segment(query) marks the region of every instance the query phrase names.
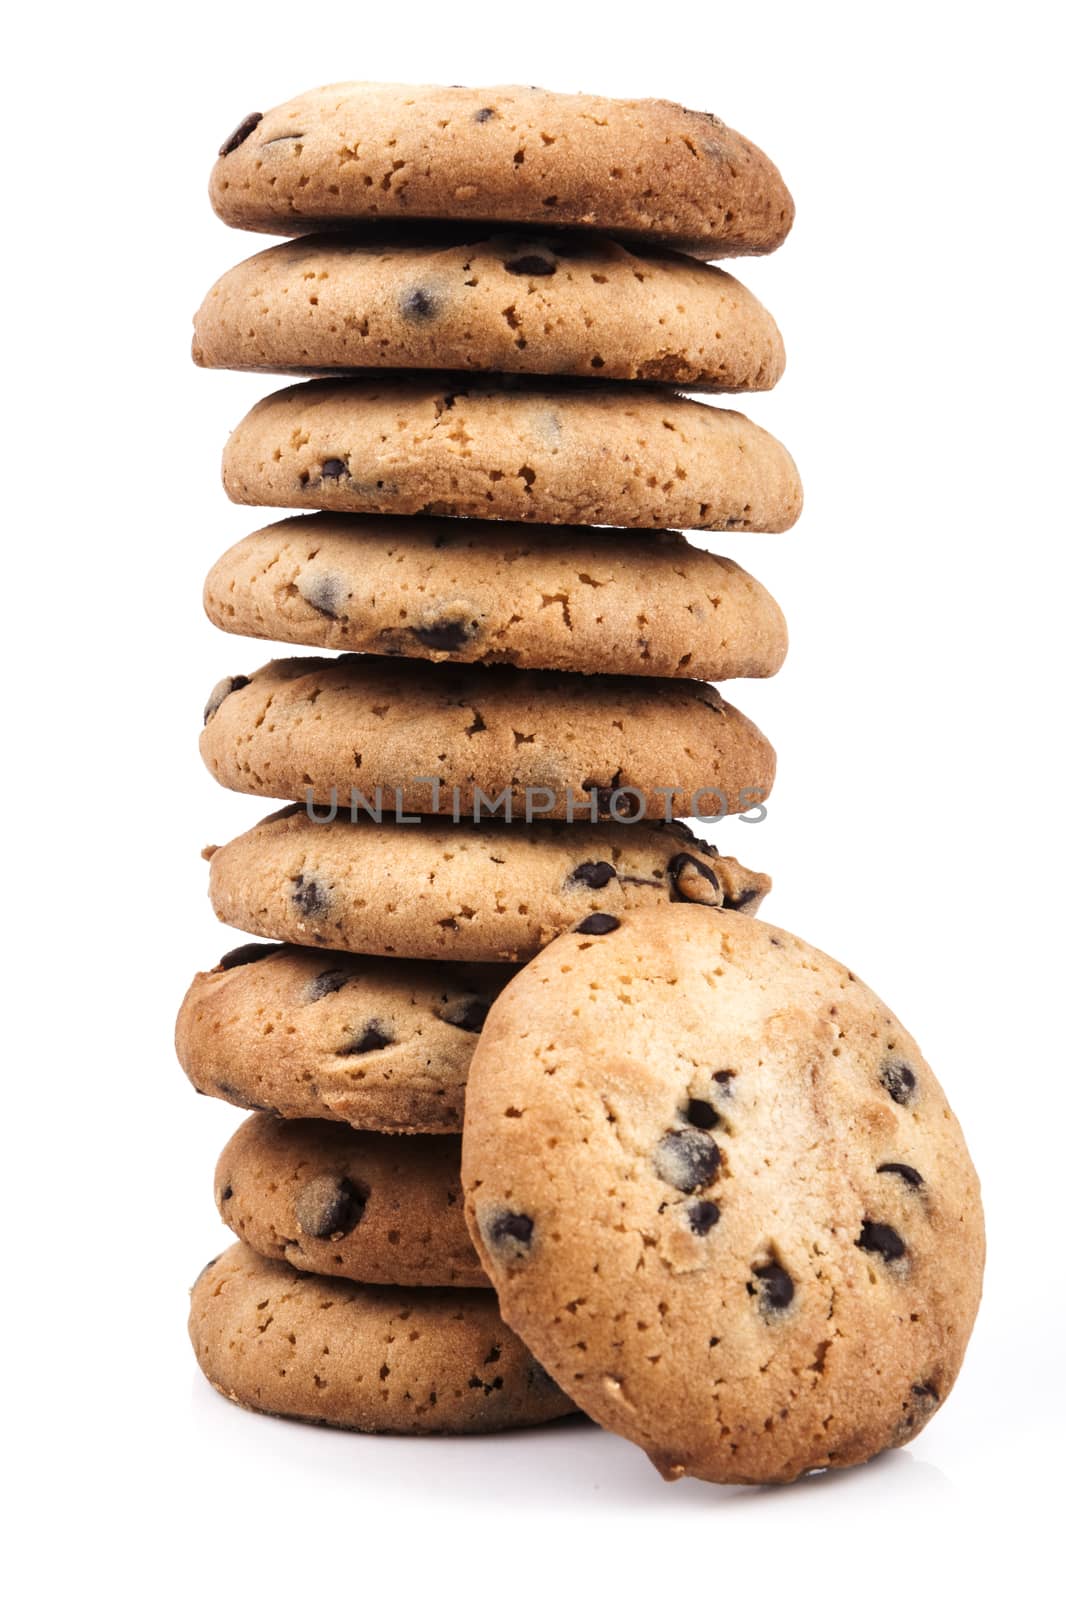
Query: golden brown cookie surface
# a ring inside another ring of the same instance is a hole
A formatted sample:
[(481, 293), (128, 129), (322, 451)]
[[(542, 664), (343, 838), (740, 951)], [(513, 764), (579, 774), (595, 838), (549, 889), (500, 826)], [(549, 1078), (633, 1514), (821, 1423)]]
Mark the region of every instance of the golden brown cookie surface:
[[(471, 823), (424, 817), (417, 824), (375, 823), (341, 814), (329, 822), (314, 822), (303, 807), (293, 806), (273, 814), (226, 845), (209, 849), (211, 902), (219, 919), (254, 935), (314, 947), (323, 973), (333, 966), (330, 950), (440, 961), (515, 963), (529, 959), (555, 936), (592, 912), (611, 912), (677, 897), (755, 913), (770, 887), (770, 878), (724, 856), (681, 823)], [(381, 1004), (390, 985), (404, 986), (410, 968), (404, 963), (382, 962), (373, 981)], [(313, 972), (287, 956), (286, 999), (298, 1003)], [(257, 979), (253, 968), (211, 982), (273, 985), (274, 972)], [(424, 989), (421, 976), (409, 989), (436, 1007), (436, 988)], [(347, 1019), (349, 1001), (363, 989), (343, 987), (338, 1015)], [(451, 973), (441, 981), (450, 990), (457, 978)], [(287, 1115), (325, 1114), (298, 1108)]]
[(664, 905), (580, 923), (518, 974), (490, 1015), (471, 1068), (464, 1130), (463, 1179), (471, 1228), (507, 1320), (590, 1416), (641, 1445), (667, 1478), (688, 1474), (721, 1482), (784, 1482), (814, 1468), (850, 1465), (914, 1436), (949, 1393), (961, 1363), (980, 1297), (984, 1239), (978, 1184), (960, 1129), (912, 1038), (854, 973), (789, 933), (733, 913), (691, 905)]
[(784, 241), (793, 220), (793, 203), (780, 174), (763, 152), (712, 114), (695, 112), (662, 100), (620, 100), (585, 94), (560, 94), (523, 86), (476, 88), (349, 82), (315, 88), (267, 112), (247, 114), (223, 142), (209, 185), (216, 214), (234, 227), (286, 234), (383, 219), (440, 218), (601, 229), (668, 243), (706, 257), (766, 253)]
[(761, 584), (733, 562), (697, 548), (673, 531), (628, 532), (415, 518), (364, 518), (323, 513), (286, 519), (249, 536), (219, 558), (205, 582), (205, 609), (216, 626), (232, 633), (321, 648), (576, 672), (710, 679), (770, 676), (780, 667), (787, 647), (787, 629), (780, 609)]
[(224, 1222), (259, 1255), (286, 1261), (298, 1270), (367, 1283), (434, 1287), (483, 1287), (488, 1285), (466, 1228), (459, 1177), (459, 1138), (360, 1132), (331, 1121), (286, 1121), (258, 1112), (240, 1126), (220, 1155), (215, 1174), (215, 1199)]
[(249, 675), (222, 679), (208, 698), (199, 750), (216, 781), (238, 792), (335, 807), (372, 807), (375, 815), (398, 812), (523, 819), (586, 817), (594, 794), (599, 815), (640, 819), (674, 816), (720, 817), (746, 811), (765, 801), (772, 787), (777, 758), (766, 736), (710, 684), (681, 680), (533, 671), (501, 666), (463, 666), (346, 655), (336, 658), (300, 657), (275, 661)]
[(389, 376), (313, 381), (279, 391), (260, 401), (232, 431), (223, 454), (223, 485), (231, 499), (241, 504), (386, 515), (432, 515), (555, 524), (599, 524), (630, 528), (675, 527), (781, 533), (800, 515), (802, 491), (796, 466), (781, 442), (737, 412), (685, 398), (661, 387), (524, 379)]
[(748, 290), (722, 270), (671, 253), (642, 250), (599, 235), (474, 235), (460, 242), (356, 241), (325, 236), (278, 245), (230, 269), (209, 291), (194, 320), (193, 358), (201, 366), (285, 372), (317, 372), (379, 368), (519, 373), (662, 382), (685, 388), (738, 392), (773, 388), (784, 368), (784, 349), (773, 318)]
[[(461, 1127), (464, 1089), (470, 1058), (487, 1010), (510, 973), (506, 967), (438, 961), (398, 960), (290, 945), (252, 944), (230, 951), (212, 970), (196, 974), (182, 1004), (176, 1026), (176, 1048), (182, 1066), (197, 1090), (247, 1109), (268, 1110), (286, 1118), (327, 1119), (385, 1133), (453, 1133)], [(218, 867), (228, 913), (270, 922), (272, 905), (279, 892), (273, 851), (282, 852), (286, 839), (254, 829)], [(379, 939), (387, 937), (383, 903), (386, 887), (368, 867), (361, 884), (381, 919)], [(293, 879), (274, 913), (280, 926), (282, 907), (296, 891)], [(378, 866), (397, 861), (394, 838)], [(302, 847), (290, 837), (294, 863)]]
[(239, 1242), (207, 1265), (192, 1288), (189, 1330), (197, 1360), (208, 1381), (225, 1397), (246, 1408), (288, 1418), (361, 1431), (411, 1434), (488, 1432), (552, 1420), (575, 1409), (501, 1321), (494, 1296), (487, 1290), (387, 1288), (301, 1273), (282, 1262), (266, 1260)]

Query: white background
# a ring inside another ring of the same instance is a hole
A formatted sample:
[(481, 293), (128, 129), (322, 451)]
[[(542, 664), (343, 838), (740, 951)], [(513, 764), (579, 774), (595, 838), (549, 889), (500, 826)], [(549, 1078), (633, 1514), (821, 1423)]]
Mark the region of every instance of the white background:
[[(1048, 5), (617, 4), (186, 4), (36, 6), (11, 19), (3, 122), (8, 423), (4, 427), (8, 775), (6, 1032), (8, 1231), (4, 1435), (18, 1490), (17, 1593), (191, 1589), (205, 1594), (314, 1592), (703, 1594), (733, 1582), (768, 1593), (920, 1595), (1010, 1581), (1059, 1547), (1050, 1493), (1061, 1457), (1064, 1251), (1059, 740), (1062, 594), (1060, 102)], [(789, 614), (793, 649), (780, 679), (732, 690), (778, 745), (780, 778), (764, 825), (723, 824), (716, 839), (777, 878), (766, 915), (854, 965), (916, 1033), (959, 1113), (984, 1183), (990, 1242), (985, 1305), (952, 1401), (912, 1446), (867, 1468), (774, 1492), (663, 1485), (635, 1448), (581, 1425), (476, 1442), (375, 1440), (286, 1425), (230, 1409), (199, 1378), (185, 1337), (186, 1285), (226, 1240), (211, 1199), (213, 1161), (240, 1114), (193, 1094), (171, 1055), (171, 1019), (190, 975), (240, 939), (212, 919), (199, 847), (245, 829), (266, 808), (213, 787), (195, 751), (200, 707), (218, 676), (259, 664), (269, 648), (214, 633), (200, 613), (199, 584), (217, 553), (268, 517), (227, 504), (218, 481), (225, 434), (271, 380), (193, 370), (188, 354), (191, 312), (220, 271), (268, 241), (229, 232), (210, 213), (205, 186), (217, 145), (245, 113), (342, 77), (558, 87), (671, 98), (717, 112), (769, 150), (796, 194), (798, 221), (784, 250), (736, 269), (780, 319), (790, 363), (778, 392), (737, 403), (789, 444), (807, 485), (803, 521), (787, 536), (713, 538), (769, 584)]]

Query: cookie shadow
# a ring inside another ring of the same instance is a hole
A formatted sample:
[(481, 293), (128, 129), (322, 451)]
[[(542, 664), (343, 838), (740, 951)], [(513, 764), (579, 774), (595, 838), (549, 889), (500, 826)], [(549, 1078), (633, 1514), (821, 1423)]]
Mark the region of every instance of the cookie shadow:
[(534, 1427), (470, 1436), (364, 1435), (236, 1409), (200, 1381), (195, 1404), (212, 1407), (212, 1422), (223, 1425), (230, 1439), (270, 1458), (273, 1472), (327, 1480), (334, 1487), (365, 1480), (368, 1475), (402, 1484), (405, 1496), (447, 1507), (513, 1512), (515, 1505), (550, 1513), (580, 1512), (616, 1518), (621, 1510), (664, 1510), (682, 1518), (728, 1507), (736, 1513), (766, 1508), (768, 1500), (806, 1515), (819, 1496), (834, 1513), (882, 1499), (886, 1494), (928, 1497), (948, 1484), (940, 1471), (903, 1450), (889, 1451), (862, 1467), (816, 1473), (787, 1486), (724, 1486), (688, 1479), (666, 1484), (638, 1448), (577, 1415)]

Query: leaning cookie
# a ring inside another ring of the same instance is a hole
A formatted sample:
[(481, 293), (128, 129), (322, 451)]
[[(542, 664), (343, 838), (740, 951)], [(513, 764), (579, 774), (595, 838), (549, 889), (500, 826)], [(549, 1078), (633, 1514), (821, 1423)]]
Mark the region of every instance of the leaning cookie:
[(224, 1396), (249, 1410), (356, 1431), (411, 1434), (488, 1432), (544, 1422), (574, 1412), (573, 1406), (501, 1321), (494, 1295), (483, 1289), (384, 1288), (299, 1272), (284, 1262), (266, 1260), (239, 1242), (206, 1266), (192, 1288), (189, 1330), (197, 1361), (210, 1383)]
[(687, 1474), (727, 1483), (785, 1482), (814, 1469), (852, 1465), (915, 1436), (948, 1395), (960, 1368), (981, 1292), (984, 1239), (978, 1184), (958, 1125), (913, 1039), (852, 972), (789, 933), (721, 910), (667, 904), (582, 923), (521, 970), (493, 1007), (474, 1058), (467, 1093), (462, 1175), (472, 1232), (508, 1322), (583, 1409), (603, 1425), (640, 1444), (667, 1479)]
[(604, 524), (622, 527), (678, 527), (778, 532), (791, 528), (801, 510), (802, 492), (796, 466), (780, 442), (740, 414), (650, 386), (493, 378), (404, 377), (394, 374), (368, 379), (314, 381), (293, 386), (262, 399), (232, 431), (223, 455), (223, 484), (230, 499), (243, 504), (391, 515), (443, 515), (542, 523)]
[(233, 227), (288, 235), (387, 219), (438, 218), (599, 229), (667, 243), (705, 257), (766, 253), (778, 247), (790, 229), (795, 208), (779, 172), (763, 152), (717, 117), (662, 100), (623, 100), (518, 86), (475, 88), (348, 82), (313, 89), (267, 112), (246, 115), (222, 145), (209, 184), (215, 212)]
[(221, 1153), (215, 1172), (215, 1199), (223, 1219), (238, 1237), (261, 1255), (286, 1261), (297, 1270), (363, 1282), (405, 1286), (476, 1287), (488, 1284), (466, 1229), (459, 1175), (459, 1137), (399, 1136), (358, 1131), (325, 1121), (284, 1121), (260, 1112), (243, 1123)]
[[(194, 977), (177, 1016), (175, 1040), (178, 1058), (196, 1090), (248, 1109), (267, 1110), (286, 1118), (329, 1119), (384, 1133), (452, 1134), (461, 1128), (465, 1083), (473, 1048), (491, 1003), (512, 973), (507, 967), (383, 958), (270, 944), (248, 944), (229, 952), (215, 967)], [(249, 908), (263, 894), (263, 914), (270, 916), (269, 870), (254, 848), (245, 858), (243, 888)], [(383, 925), (388, 920), (386, 883), (364, 878)]]
[[(523, 962), (582, 918), (677, 898), (756, 913), (770, 886), (770, 879), (722, 855), (681, 823), (473, 823), (424, 818), (416, 826), (341, 815), (329, 822), (315, 822), (303, 807), (294, 805), (271, 815), (224, 846), (209, 848), (211, 901), (218, 919), (256, 935), (329, 950), (461, 962)], [(285, 1013), (285, 1025), (262, 1040), (250, 1029), (249, 1048), (267, 1053), (284, 1049), (291, 1019)], [(287, 996), (296, 1002), (299, 985), (313, 983), (314, 973), (301, 967)], [(345, 984), (338, 1006), (343, 1017), (350, 994)], [(241, 988), (259, 981), (254, 971), (238, 980)], [(281, 978), (271, 973), (260, 980), (268, 988)], [(441, 979), (450, 994), (455, 988), (453, 974)], [(408, 969), (402, 964), (395, 975), (402, 985)], [(324, 974), (331, 960), (318, 956)], [(311, 1109), (286, 1114), (317, 1115)], [(469, 993), (482, 992), (480, 979)]]
[(633, 246), (598, 235), (487, 235), (475, 233), (457, 242), (384, 237), (377, 243), (322, 236), (276, 246), (230, 269), (210, 290), (194, 320), (193, 360), (205, 367), (298, 372), (380, 368), (519, 373), (665, 382), (682, 387), (732, 392), (772, 389), (784, 369), (784, 349), (774, 320), (750, 292), (725, 272), (685, 257)]
[(767, 737), (709, 684), (684, 680), (530, 671), (504, 666), (462, 666), (347, 655), (336, 658), (300, 657), (271, 662), (251, 675), (223, 679), (208, 698), (199, 750), (217, 782), (240, 793), (358, 808), (364, 798), (377, 812), (450, 813), (457, 816), (501, 815), (517, 819), (583, 817), (595, 795), (599, 814), (617, 817), (720, 816), (746, 812), (765, 801), (772, 787), (777, 759)]
[(441, 519), (349, 517), (322, 513), (287, 519), (248, 536), (218, 559), (205, 581), (204, 604), (212, 623), (232, 633), (321, 648), (576, 672), (720, 680), (771, 675), (782, 665), (788, 643), (784, 616), (764, 587), (732, 561), (699, 549), (674, 532), (543, 528)]

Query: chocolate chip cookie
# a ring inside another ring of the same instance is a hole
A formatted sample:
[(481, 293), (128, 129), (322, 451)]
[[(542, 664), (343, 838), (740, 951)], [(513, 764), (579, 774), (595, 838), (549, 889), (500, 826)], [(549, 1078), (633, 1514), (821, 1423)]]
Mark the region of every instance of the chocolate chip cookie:
[(278, 245), (230, 269), (210, 290), (194, 320), (193, 358), (200, 366), (287, 372), (380, 368), (521, 373), (665, 382), (681, 387), (733, 392), (772, 389), (784, 369), (784, 348), (774, 320), (754, 296), (726, 272), (684, 256), (633, 246), (601, 236), (473, 234), (459, 241), (415, 240), (403, 235), (364, 242), (325, 236)]
[(495, 1297), (486, 1289), (386, 1288), (298, 1272), (286, 1263), (264, 1259), (239, 1242), (206, 1266), (192, 1288), (189, 1330), (197, 1361), (208, 1380), (225, 1397), (250, 1410), (357, 1431), (411, 1434), (488, 1432), (549, 1421), (575, 1409), (500, 1319)]
[(287, 1121), (259, 1112), (243, 1123), (222, 1151), (215, 1173), (215, 1199), (224, 1222), (259, 1255), (285, 1260), (295, 1269), (364, 1282), (407, 1286), (484, 1287), (487, 1283), (465, 1225), (459, 1174), (459, 1138), (358, 1132), (332, 1121)]
[(764, 734), (708, 684), (678, 680), (530, 671), (503, 666), (463, 666), (346, 655), (277, 660), (246, 677), (226, 678), (211, 692), (199, 749), (217, 782), (243, 793), (358, 808), (366, 802), (378, 817), (401, 808), (410, 814), (499, 815), (516, 819), (587, 817), (592, 795), (604, 817), (720, 816), (748, 811), (770, 795), (776, 756)]
[(462, 1173), (471, 1229), (507, 1321), (579, 1405), (601, 1424), (641, 1444), (667, 1479), (689, 1474), (719, 1482), (784, 1482), (815, 1468), (848, 1466), (914, 1437), (948, 1395), (959, 1370), (980, 1297), (984, 1239), (978, 1184), (958, 1125), (913, 1039), (855, 974), (787, 932), (722, 910), (665, 904), (584, 921), (520, 971), (492, 1009), (472, 1064), (467, 1096)]
[(780, 667), (787, 649), (787, 629), (779, 606), (758, 582), (733, 562), (697, 548), (673, 531), (631, 532), (408, 518), (361, 518), (324, 513), (287, 519), (248, 536), (219, 559), (205, 581), (204, 604), (211, 621), (227, 632), (322, 648), (577, 672), (708, 679), (769, 676)]
[[(394, 959), (269, 944), (249, 944), (231, 951), (210, 971), (196, 974), (181, 1006), (176, 1025), (176, 1049), (183, 1067), (197, 1090), (249, 1109), (268, 1110), (286, 1118), (329, 1119), (384, 1133), (448, 1134), (460, 1129), (468, 1064), (489, 1007), (512, 972), (507, 967)], [(246, 895), (249, 910), (262, 895), (262, 914), (269, 921), (274, 863), (258, 856), (253, 838), (229, 846), (245, 859), (229, 888)], [(374, 884), (372, 869), (365, 874), (366, 887), (386, 922), (384, 883)], [(402, 843), (392, 836), (397, 856)]]
[[(276, 812), (226, 845), (208, 848), (211, 902), (219, 919), (253, 934), (305, 946), (389, 956), (481, 962), (518, 962), (530, 959), (547, 942), (585, 916), (678, 898), (755, 913), (770, 887), (769, 877), (746, 869), (677, 823), (459, 823), (427, 818), (415, 825), (355, 820), (346, 812), (327, 823), (313, 821), (301, 805)], [(259, 980), (253, 973), (226, 981), (246, 986)], [(280, 973), (268, 972), (262, 983), (282, 982)], [(223, 961), (226, 968), (245, 955), (241, 950)], [(289, 1115), (325, 1114), (299, 1109)], [(305, 980), (294, 971), (295, 986)]]
[(391, 515), (442, 515), (520, 521), (780, 532), (792, 526), (801, 510), (802, 492), (795, 464), (779, 441), (738, 413), (650, 386), (494, 378), (410, 377), (394, 374), (366, 379), (312, 381), (279, 391), (260, 401), (231, 433), (223, 457), (223, 484), (231, 499), (241, 504)]
[(313, 89), (269, 111), (247, 114), (222, 144), (210, 181), (211, 202), (221, 219), (234, 227), (287, 235), (383, 219), (439, 218), (600, 229), (668, 243), (704, 257), (767, 253), (782, 243), (792, 224), (794, 206), (778, 170), (759, 149), (713, 114), (690, 111), (665, 100), (623, 100), (518, 86), (474, 88), (348, 82)]

